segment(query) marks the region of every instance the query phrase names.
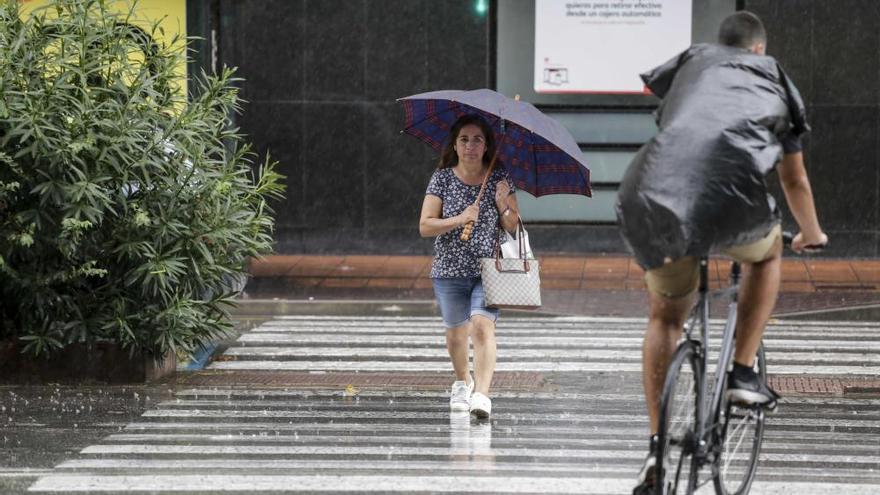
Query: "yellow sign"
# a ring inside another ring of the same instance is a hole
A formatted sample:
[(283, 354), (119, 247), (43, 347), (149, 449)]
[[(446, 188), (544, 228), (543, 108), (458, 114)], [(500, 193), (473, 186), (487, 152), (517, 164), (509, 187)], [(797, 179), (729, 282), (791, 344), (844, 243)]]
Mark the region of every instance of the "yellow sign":
[[(156, 21), (161, 29), (156, 32), (154, 38), (155, 43), (171, 43), (175, 36), (179, 35), (181, 44), (185, 42), (186, 34), (186, 0), (138, 0), (135, 9), (136, 18), (132, 20), (133, 24), (149, 32)], [(23, 13), (28, 14), (34, 10), (52, 3), (51, 0), (19, 0)], [(129, 13), (131, 2), (119, 1), (107, 1), (108, 10), (121, 13)], [(180, 64), (176, 67), (175, 71), (179, 76), (179, 88), (186, 90), (187, 75), (185, 57), (183, 57)]]

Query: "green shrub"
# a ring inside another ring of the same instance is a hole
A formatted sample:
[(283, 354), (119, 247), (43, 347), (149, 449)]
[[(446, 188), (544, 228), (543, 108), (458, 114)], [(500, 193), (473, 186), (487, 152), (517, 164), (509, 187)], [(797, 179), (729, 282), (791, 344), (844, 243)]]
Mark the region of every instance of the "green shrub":
[(228, 334), (231, 329), (227, 311), (243, 279), (247, 259), (270, 251), (273, 222), (266, 200), (281, 195), (282, 187), (270, 161), (255, 167), (249, 147), (230, 125), (229, 114), (239, 110), (232, 70), (198, 79), (190, 102), (176, 85), (174, 68), (184, 59), (183, 42), (155, 43), (158, 26), (144, 30), (131, 26), (135, 6), (126, 14), (114, 14), (100, 0), (56, 0), (50, 7), (22, 20), (15, 0), (0, 7), (0, 339), (20, 339), (33, 354), (50, 353), (70, 343), (111, 340), (136, 353), (193, 353), (199, 346)]

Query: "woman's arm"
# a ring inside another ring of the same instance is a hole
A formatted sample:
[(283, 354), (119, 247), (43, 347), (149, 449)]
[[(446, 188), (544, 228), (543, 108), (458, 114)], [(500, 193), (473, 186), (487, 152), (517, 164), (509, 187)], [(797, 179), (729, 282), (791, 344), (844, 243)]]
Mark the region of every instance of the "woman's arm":
[(519, 215), (518, 204), (515, 195), (509, 186), (506, 180), (501, 180), (496, 185), (496, 193), (495, 197), (496, 207), (499, 213), (500, 222), (503, 228), (509, 232), (515, 232), (518, 222)]
[(469, 205), (461, 214), (448, 218), (442, 218), (442, 199), (431, 194), (427, 194), (423, 202), (419, 225), (419, 232), (422, 237), (434, 237), (450, 231), (464, 225), (470, 221), (476, 222), (478, 213), (478, 209), (476, 205)]

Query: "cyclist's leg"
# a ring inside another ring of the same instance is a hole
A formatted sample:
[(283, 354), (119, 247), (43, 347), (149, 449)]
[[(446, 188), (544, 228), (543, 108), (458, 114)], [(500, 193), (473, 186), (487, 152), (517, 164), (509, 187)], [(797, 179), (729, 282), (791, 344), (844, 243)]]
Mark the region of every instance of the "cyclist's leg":
[(738, 301), (735, 362), (748, 367), (752, 366), (763, 336), (765, 326), (775, 306), (780, 284), (782, 245), (781, 230), (778, 225), (764, 238), (751, 244), (730, 249), (727, 254), (742, 262), (745, 267), (743, 279), (740, 286)]
[(691, 257), (685, 257), (647, 272), (645, 277), (649, 295), (649, 320), (642, 348), (643, 359), (642, 366), (643, 383), (648, 410), (651, 434), (656, 434), (659, 427), (659, 403), (669, 363), (674, 353), (689, 311), (693, 305), (694, 297), (699, 281), (698, 259)]
[(649, 320), (643, 343), (643, 383), (650, 424), (649, 452), (638, 477), (638, 484), (634, 490), (633, 494), (653, 493), (657, 477), (656, 464), (657, 435), (659, 428), (660, 403), (668, 367), (673, 357), (688, 312), (692, 305), (699, 280), (698, 259), (686, 257), (647, 272), (645, 277), (649, 295)]
[(746, 268), (740, 288), (736, 334), (736, 345), (733, 368), (728, 378), (727, 395), (730, 400), (738, 402), (762, 404), (770, 410), (775, 409), (779, 395), (767, 386), (753, 369), (756, 355), (760, 346), (766, 324), (775, 305), (780, 283), (782, 240), (781, 242), (781, 230), (778, 225), (764, 239), (752, 244), (731, 249), (727, 253), (745, 264)]

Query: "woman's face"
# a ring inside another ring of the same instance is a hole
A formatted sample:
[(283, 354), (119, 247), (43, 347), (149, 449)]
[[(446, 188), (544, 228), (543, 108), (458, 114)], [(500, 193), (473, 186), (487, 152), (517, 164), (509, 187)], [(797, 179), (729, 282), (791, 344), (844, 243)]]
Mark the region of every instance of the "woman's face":
[(456, 139), (454, 147), (460, 163), (472, 163), (476, 162), (481, 163), (486, 150), (486, 142), (485, 137), (480, 127), (474, 124), (468, 124), (461, 129)]

